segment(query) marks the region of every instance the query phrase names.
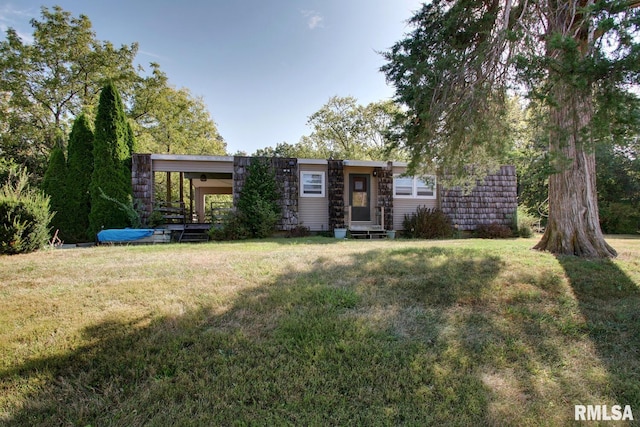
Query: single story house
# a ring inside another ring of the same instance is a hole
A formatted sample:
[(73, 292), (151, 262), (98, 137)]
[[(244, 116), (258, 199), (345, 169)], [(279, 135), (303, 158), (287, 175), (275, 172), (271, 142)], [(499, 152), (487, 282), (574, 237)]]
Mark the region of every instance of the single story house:
[[(339, 227), (354, 230), (402, 230), (404, 215), (413, 213), (420, 206), (443, 209), (459, 230), (474, 230), (479, 224), (497, 223), (511, 226), (517, 210), (517, 195), (515, 166), (503, 166), (495, 174), (487, 176), (469, 195), (457, 189), (446, 189), (439, 185), (438, 177), (433, 176), (423, 179), (404, 175), (408, 165), (403, 162), (289, 158), (270, 158), (280, 188), (282, 213), (278, 226), (279, 230), (290, 230), (298, 226), (308, 227), (312, 231), (329, 231)], [(150, 216), (154, 208), (154, 181), (157, 173), (178, 173), (180, 177), (180, 198), (184, 200), (183, 182), (188, 181), (191, 205), (186, 216), (188, 222), (205, 222), (206, 214), (205, 196), (211, 194), (231, 194), (235, 202), (242, 189), (251, 157), (150, 154), (134, 154), (132, 164), (132, 180), (134, 196), (144, 219)]]

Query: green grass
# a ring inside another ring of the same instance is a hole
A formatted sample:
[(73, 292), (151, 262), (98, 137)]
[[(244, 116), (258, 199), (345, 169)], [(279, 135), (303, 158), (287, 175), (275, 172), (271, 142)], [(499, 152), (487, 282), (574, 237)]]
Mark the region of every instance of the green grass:
[(536, 240), (358, 241), (311, 238), (224, 243), (59, 250), (0, 258), (0, 424), (13, 425), (446, 425), (572, 425), (575, 404), (631, 405), (637, 420), (640, 416), (640, 239), (610, 239), (621, 255), (614, 261), (588, 261), (530, 251)]

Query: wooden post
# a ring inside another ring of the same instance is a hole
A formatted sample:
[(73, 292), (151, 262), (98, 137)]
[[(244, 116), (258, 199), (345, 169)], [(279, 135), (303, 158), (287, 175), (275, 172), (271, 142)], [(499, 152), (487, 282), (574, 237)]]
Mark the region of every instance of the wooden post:
[[(189, 212), (190, 218), (193, 218), (194, 204), (194, 197), (193, 184), (193, 180), (189, 178), (189, 187), (190, 207)], [(198, 222), (200, 222), (200, 218), (198, 218)]]
[(167, 206), (171, 206), (172, 197), (171, 180), (171, 172), (166, 172), (166, 200)]
[(181, 172), (179, 174), (179, 200), (182, 206), (184, 203), (184, 174), (185, 173)]

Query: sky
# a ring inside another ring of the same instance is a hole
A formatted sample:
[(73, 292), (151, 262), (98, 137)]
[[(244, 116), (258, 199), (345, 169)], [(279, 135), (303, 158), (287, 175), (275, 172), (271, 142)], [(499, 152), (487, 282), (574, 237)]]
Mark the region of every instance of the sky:
[(3, 40), (6, 28), (11, 27), (27, 39), (32, 33), (30, 19), (40, 19), (40, 8), (58, 5), (75, 16), (85, 14), (92, 23), (97, 39), (111, 42), (116, 46), (138, 42), (139, 50), (136, 62), (147, 69), (150, 62), (157, 62), (176, 88), (187, 87), (194, 96), (202, 97), (227, 144), (227, 151), (231, 154), (241, 151), (251, 154), (257, 149), (285, 142), (292, 144), (312, 132), (306, 121), (333, 96), (354, 96), (362, 105), (392, 98), (395, 92), (379, 69), (385, 62), (381, 54), (411, 30), (406, 21), (420, 8), (420, 0), (185, 0), (181, 1), (157, 0), (57, 0), (0, 0), (0, 29)]

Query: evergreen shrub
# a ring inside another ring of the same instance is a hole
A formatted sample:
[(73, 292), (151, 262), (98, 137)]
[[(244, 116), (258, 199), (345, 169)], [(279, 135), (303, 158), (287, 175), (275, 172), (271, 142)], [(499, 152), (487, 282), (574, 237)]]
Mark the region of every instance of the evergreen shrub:
[(250, 238), (263, 238), (271, 236), (281, 215), (281, 210), (278, 204), (280, 197), (274, 173), (268, 160), (264, 158), (252, 158), (247, 168), (245, 182), (238, 199), (235, 210), (227, 215), (223, 220), (221, 225), (214, 225), (209, 232), (210, 238), (214, 240), (238, 240)]
[(123, 204), (128, 204), (132, 193), (131, 174), (131, 156), (133, 145), (133, 137), (130, 126), (125, 115), (122, 101), (113, 83), (109, 83), (102, 89), (95, 121), (95, 130), (93, 152), (94, 167), (90, 183), (91, 208), (89, 216), (89, 235), (94, 236), (103, 228), (124, 228), (132, 225), (130, 219), (120, 205), (111, 201), (116, 200)]
[(67, 177), (66, 181), (67, 203), (67, 214), (73, 219), (67, 222), (65, 232), (65, 240), (72, 242), (84, 242), (91, 240), (87, 234), (89, 226), (89, 216), (91, 208), (91, 199), (89, 190), (94, 164), (93, 154), (94, 136), (89, 118), (83, 113), (75, 119), (69, 138), (67, 161)]
[(69, 212), (66, 182), (67, 168), (66, 160), (62, 148), (56, 147), (51, 151), (48, 168), (45, 173), (42, 184), (42, 188), (50, 199), (50, 210), (55, 213), (51, 223), (52, 228), (59, 231), (59, 237), (63, 240), (68, 240), (67, 228), (69, 224), (73, 223), (75, 218), (71, 216), (71, 212)]
[(280, 196), (278, 191), (274, 173), (268, 160), (263, 158), (253, 158), (247, 169), (247, 173), (244, 185), (240, 193), (236, 207), (238, 218), (242, 225), (248, 232), (250, 237), (257, 238), (265, 238), (273, 234), (277, 222), (281, 215), (281, 210), (278, 204)]
[(625, 202), (600, 203), (599, 214), (601, 227), (603, 232), (609, 234), (637, 234), (640, 230), (640, 206)]
[(12, 167), (9, 171), (5, 182), (0, 191), (0, 254), (15, 254), (32, 252), (45, 246), (48, 242), (50, 235), (49, 224), (53, 216), (50, 212), (49, 206), (50, 198), (39, 191), (29, 187), (29, 177), (26, 170)]

